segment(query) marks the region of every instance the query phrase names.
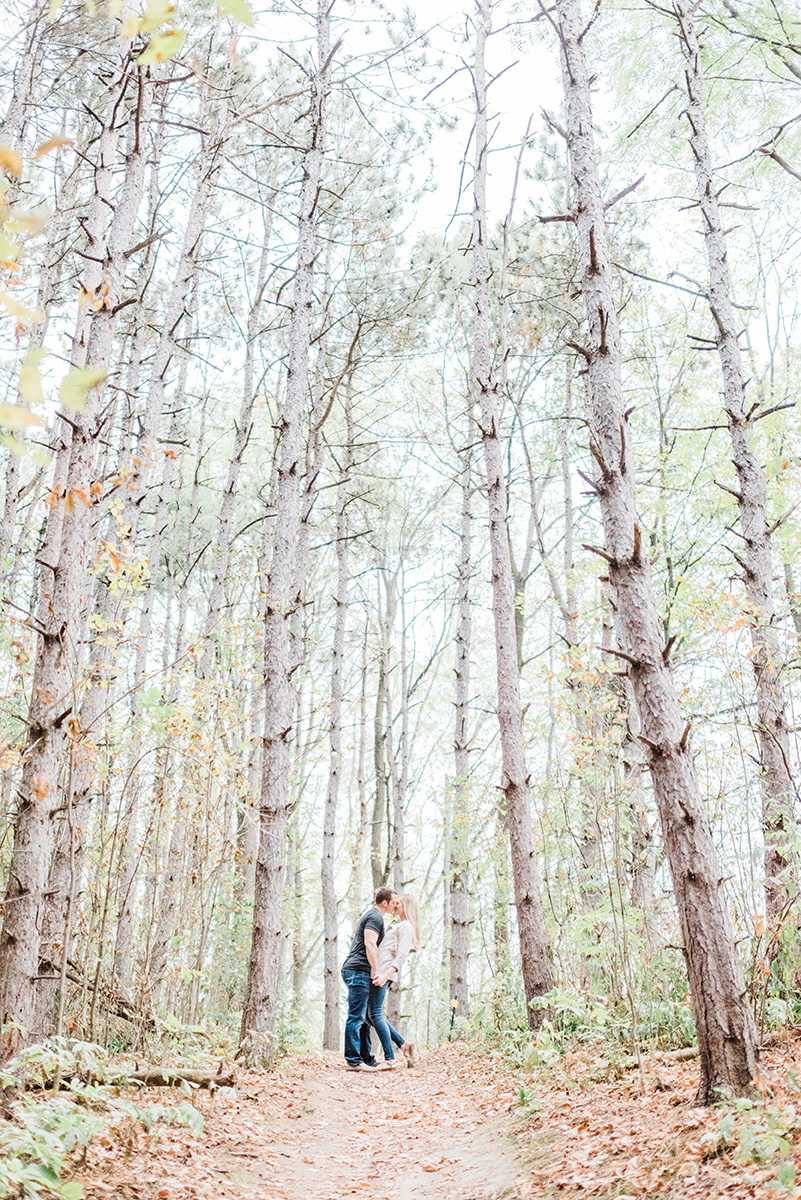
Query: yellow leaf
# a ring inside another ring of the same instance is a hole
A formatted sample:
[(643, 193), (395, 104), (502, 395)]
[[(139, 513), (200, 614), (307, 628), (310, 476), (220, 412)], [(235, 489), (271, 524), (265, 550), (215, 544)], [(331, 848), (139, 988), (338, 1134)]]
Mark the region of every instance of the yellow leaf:
[(60, 387), (60, 398), (65, 407), (81, 412), (85, 411), (87, 394), (94, 387), (106, 379), (108, 373), (106, 368), (80, 368), (72, 366)]
[(124, 0), (108, 0), (108, 11), (110, 16), (117, 16), (123, 7)]
[(48, 18), (52, 19), (59, 14), (63, 6), (64, 0), (50, 0), (50, 5), (48, 14)]
[(36, 234), (42, 232), (50, 218), (51, 213), (47, 205), (41, 205), (29, 210), (14, 210), (7, 222), (8, 228), (29, 234)]
[(8, 403), (0, 403), (0, 424), (8, 428), (19, 430), (33, 424), (42, 424), (41, 420), (24, 407)]
[(165, 23), (172, 20), (174, 13), (174, 4), (167, 0), (151, 0), (140, 21), (140, 30), (144, 33), (152, 32)]
[(15, 151), (1, 143), (0, 146), (0, 168), (7, 174), (19, 178), (22, 171), (22, 160), (20, 155)]
[(31, 457), (36, 464), (37, 465), (45, 469), (49, 467), (52, 461), (52, 456), (45, 451), (39, 448), (34, 448), (31, 452)]
[(5, 308), (9, 315), (14, 316), (20, 321), (29, 321), (38, 322), (42, 320), (43, 314), (41, 310), (33, 310), (21, 305), (12, 298), (8, 292), (0, 293), (0, 305)]
[(28, 351), (23, 362), (20, 374), (18, 389), (20, 395), (28, 404), (41, 403), (44, 399), (43, 395), (39, 365), (48, 352), (43, 347), (32, 347)]
[(138, 56), (137, 61), (138, 65), (148, 65), (172, 59), (182, 48), (187, 36), (185, 31), (178, 29), (172, 29), (154, 34), (144, 52)]
[(120, 30), (120, 36), (125, 39), (133, 38), (139, 32), (140, 24), (140, 19), (135, 16), (129, 16), (122, 22)]
[(74, 145), (73, 140), (61, 135), (55, 135), (37, 147), (34, 153), (34, 157), (38, 159), (44, 156), (54, 149), (67, 145)]
[(10, 435), (6, 434), (0, 434), (0, 443), (7, 448), (10, 452), (19, 457), (23, 456), (27, 451), (27, 445)]
[(229, 17), (233, 19), (249, 25), (254, 25), (254, 16), (250, 5), (249, 0), (217, 0), (217, 6), (218, 14), (223, 17)]

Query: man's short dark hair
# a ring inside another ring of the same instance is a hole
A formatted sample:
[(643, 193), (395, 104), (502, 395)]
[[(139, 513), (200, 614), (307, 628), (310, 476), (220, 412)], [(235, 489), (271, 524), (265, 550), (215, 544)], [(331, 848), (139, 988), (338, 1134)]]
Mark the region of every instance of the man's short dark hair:
[(396, 894), (395, 890), (390, 887), (381, 887), (376, 893), (374, 901), (375, 906), (386, 903), (392, 899)]

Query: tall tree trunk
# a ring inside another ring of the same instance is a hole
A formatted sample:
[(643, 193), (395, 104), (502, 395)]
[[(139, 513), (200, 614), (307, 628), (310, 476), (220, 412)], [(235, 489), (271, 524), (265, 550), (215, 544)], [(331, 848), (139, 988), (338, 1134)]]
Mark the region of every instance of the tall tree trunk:
[(325, 1049), (338, 1049), (340, 1036), (339, 1011), (338, 911), (334, 884), (336, 819), (341, 767), (342, 672), (344, 659), (349, 575), (347, 504), (353, 458), (353, 432), (351, 412), (351, 383), (349, 379), (345, 404), (346, 426), (346, 445), (341, 467), (336, 504), (337, 587), (336, 594), (336, 611), (332, 658), (329, 740), (330, 752), (328, 786), (325, 805), (321, 870), (324, 948), (324, 985), (325, 1007), (323, 1045)]
[(362, 652), (361, 684), (359, 706), (359, 738), (356, 771), (356, 792), (357, 814), (351, 854), (351, 867), (349, 895), (350, 899), (349, 913), (353, 928), (357, 924), (364, 900), (363, 885), (364, 848), (366, 842), (370, 818), (367, 785), (367, 692), (369, 623), (366, 619)]
[(237, 487), (241, 466), (252, 428), (252, 415), (255, 396), (254, 375), (255, 355), (267, 275), (269, 247), (272, 229), (272, 210), (264, 206), (264, 233), (254, 293), (247, 324), (242, 402), (238, 420), (235, 427), (235, 437), (218, 522), (216, 564), (203, 635), (203, 652), (198, 668), (199, 676), (206, 678), (210, 672), (214, 651), (212, 637), (220, 619), (224, 591), (227, 578), (234, 527), (233, 521)]
[[(390, 579), (385, 571), (379, 570), (378, 595), (380, 641), (378, 671), (373, 727), (373, 748), (375, 787), (371, 825), (371, 859), (373, 890), (376, 891), (387, 884), (391, 859), (391, 838), (389, 816), (390, 779), (387, 749), (389, 726), (389, 641), (394, 624), (397, 602), (395, 573)], [(385, 585), (386, 606), (382, 613), (381, 596), (382, 579)], [(387, 849), (384, 855), (384, 833)]]
[[(76, 709), (77, 670), (88, 592), (87, 566), (91, 530), (97, 441), (102, 421), (104, 383), (111, 359), (118, 309), (124, 289), (126, 259), (143, 190), (146, 128), (153, 90), (149, 69), (138, 68), (132, 57), (130, 40), (125, 38), (107, 90), (106, 114), (98, 143), (93, 195), (90, 200), (85, 225), (88, 246), (71, 365), (90, 374), (71, 376), (85, 397), (82, 410), (59, 414), (69, 425), (71, 435), (63, 442), (54, 476), (65, 481), (50, 506), (44, 545), (38, 559), (41, 566), (38, 645), (31, 692), (26, 752), (0, 940), (0, 1020), (9, 1023), (0, 1052), (6, 1059), (25, 1043), (35, 1017), (35, 978), (38, 973), (43, 909), (51, 849), (53, 814), (59, 806), (58, 792), (66, 721)], [(112, 205), (112, 188), (121, 131), (126, 120), (130, 129), (124, 181)], [(125, 105), (126, 94), (136, 92), (132, 105)]]
[[(41, 69), (48, 22), (49, 0), (33, 0), (25, 27), (25, 46), (13, 72), (13, 87), (7, 111), (0, 125), (0, 143), (18, 151), (22, 150), (28, 121), (33, 112), (37, 87), (42, 80)], [(6, 193), (7, 202), (11, 202), (12, 196)], [(9, 192), (16, 186), (12, 182)]]
[(724, 403), (738, 484), (732, 491), (738, 503), (742, 541), (741, 554), (733, 554), (743, 572), (752, 649), (749, 656), (754, 673), (756, 692), (757, 726), (761, 779), (766, 911), (769, 918), (777, 918), (797, 888), (794, 845), (798, 831), (794, 813), (788, 728), (785, 714), (784, 663), (776, 627), (771, 544), (768, 517), (768, 492), (766, 476), (751, 445), (759, 404), (748, 405), (746, 398), (747, 381), (742, 364), (727, 255), (727, 246), (714, 179), (706, 120), (706, 85), (692, 7), (684, 0), (673, 0), (680, 33), (680, 42), (686, 65), (687, 116), (709, 269), (708, 301), (717, 330), (716, 339), (724, 385)]
[(449, 964), (450, 976), (449, 995), (461, 1018), (469, 1015), (468, 965), (470, 924), (469, 907), (469, 753), (468, 725), (470, 689), (472, 544), (472, 485), (471, 470), (473, 425), (470, 419), (466, 446), (460, 452), (461, 517), (460, 550), (457, 579), (457, 615), (454, 741), (454, 771), (449, 870), (450, 946)]
[(241, 1028), (240, 1051), (251, 1063), (272, 1060), (281, 953), (287, 829), (291, 808), (289, 789), (290, 742), (294, 713), (290, 627), (293, 608), (294, 561), (299, 537), (304, 412), (307, 390), (314, 270), (317, 253), (316, 218), (325, 134), (325, 111), (330, 79), (330, 11), (324, 0), (317, 0), (316, 64), (312, 75), (309, 112), (310, 140), (305, 151), (298, 221), (298, 254), (293, 291), (286, 398), (282, 415), (276, 505), (275, 538), (268, 577), (265, 625), (265, 724), (259, 848), (255, 882), (253, 932)]
[(593, 133), (590, 85), (582, 42), (584, 28), (579, 0), (557, 0), (563, 84), (567, 107), (567, 131), (575, 201), (575, 218), (590, 345), (584, 352), (588, 374), (587, 409), (591, 449), (597, 464), (597, 487), (605, 534), (605, 551), (623, 658), (628, 666), (641, 721), (641, 739), (650, 751), (649, 765), (674, 885), (697, 1026), (701, 1071), (698, 1098), (704, 1104), (728, 1094), (743, 1095), (752, 1091), (757, 1059), (755, 1028), (723, 893), (710, 823), (698, 787), (688, 740), (689, 727), (682, 720), (651, 582), (647, 555), (637, 519), (632, 441), (622, 387), (620, 331), (607, 244), (602, 193)]
[(493, 375), (490, 336), (490, 267), (486, 240), (487, 110), (487, 89), (485, 65), (486, 42), (491, 29), (491, 0), (480, 0), (477, 7), (475, 60), (473, 69), (476, 109), (473, 231), (473, 260), (475, 287), (475, 313), (472, 386), (479, 396), (482, 438), (487, 477), (499, 716), (504, 779), (503, 788), (509, 831), (513, 879), (528, 1023), (532, 1031), (540, 1026), (543, 1013), (532, 1004), (553, 988), (553, 976), (548, 947), (538, 868), (534, 844), (525, 753), (515, 625), (515, 602), (507, 531), (506, 488), (499, 429), (498, 385)]

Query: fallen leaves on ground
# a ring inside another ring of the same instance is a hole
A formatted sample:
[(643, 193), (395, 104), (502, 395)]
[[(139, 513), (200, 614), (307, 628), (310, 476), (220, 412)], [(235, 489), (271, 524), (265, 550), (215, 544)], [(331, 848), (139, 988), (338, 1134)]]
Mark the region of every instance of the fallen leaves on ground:
[[(345, 1072), (341, 1057), (321, 1054), (288, 1059), (276, 1072), (240, 1072), (237, 1089), (214, 1095), (193, 1091), (192, 1102), (204, 1115), (204, 1132), (195, 1136), (183, 1127), (161, 1126), (147, 1132), (119, 1129), (114, 1137), (90, 1146), (85, 1163), (75, 1177), (85, 1186), (87, 1200), (198, 1200), (203, 1197), (237, 1200), (340, 1200), (369, 1195), (371, 1200), (562, 1200), (631, 1196), (644, 1200), (699, 1200), (711, 1197), (760, 1200), (797, 1200), (801, 1195), (801, 1111), (800, 1048), (791, 1043), (764, 1053), (759, 1101), (732, 1107), (698, 1108), (694, 1103), (699, 1064), (643, 1056), (641, 1073), (608, 1061), (609, 1050), (600, 1043), (573, 1047), (552, 1065), (525, 1076), (509, 1071), (500, 1059), (456, 1043), (422, 1054), (419, 1068), (374, 1074)], [(137, 1104), (187, 1103), (178, 1090), (153, 1089), (140, 1092)]]
[(623, 1071), (605, 1062), (600, 1044), (573, 1048), (559, 1062), (525, 1079), (525, 1103), (519, 1106), (522, 1127), (518, 1139), (519, 1149), (530, 1160), (532, 1180), (541, 1199), (632, 1196), (644, 1200), (697, 1200), (713, 1197), (762, 1200), (801, 1196), (794, 1179), (801, 1178), (801, 1089), (796, 1082), (796, 1045), (763, 1053), (759, 1099), (730, 1106), (697, 1107), (693, 1102), (698, 1082), (698, 1061), (674, 1063), (656, 1054), (642, 1057), (642, 1070)]
[[(218, 1095), (193, 1091), (192, 1102), (204, 1116), (204, 1132), (198, 1136), (170, 1125), (104, 1146), (91, 1145), (80, 1178), (89, 1200), (112, 1196), (134, 1200), (192, 1200), (210, 1196), (235, 1200), (349, 1200), (351, 1196), (369, 1195), (371, 1200), (485, 1200), (497, 1196), (526, 1200), (532, 1195), (527, 1167), (515, 1158), (510, 1113), (515, 1091), (493, 1060), (450, 1046), (422, 1054), (419, 1067), (372, 1074), (346, 1072), (341, 1056), (319, 1054), (293, 1058), (275, 1072), (240, 1072), (236, 1091), (224, 1090)], [(173, 1089), (144, 1089), (137, 1103), (186, 1103), (186, 1097)]]

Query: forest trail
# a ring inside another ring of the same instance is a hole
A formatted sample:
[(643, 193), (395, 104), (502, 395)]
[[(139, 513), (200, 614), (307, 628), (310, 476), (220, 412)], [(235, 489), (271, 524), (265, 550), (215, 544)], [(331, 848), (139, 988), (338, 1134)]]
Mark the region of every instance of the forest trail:
[[(643, 1060), (643, 1074), (620, 1063), (620, 1048), (599, 1039), (571, 1046), (553, 1062), (521, 1077), (496, 1057), (459, 1043), (422, 1053), (420, 1067), (373, 1074), (345, 1072), (342, 1055), (318, 1054), (287, 1058), (272, 1072), (240, 1072), (236, 1089), (192, 1092), (191, 1103), (203, 1115), (203, 1131), (178, 1125), (119, 1123), (106, 1138), (94, 1139), (74, 1178), (83, 1186), (87, 1200), (346, 1200), (359, 1196), (379, 1200), (620, 1200), (801, 1200), (801, 1037), (762, 1048), (762, 1098), (730, 1109), (696, 1107), (698, 1064), (655, 1054)], [(172, 1088), (149, 1088), (133, 1099), (140, 1107), (185, 1107), (188, 1097)]]
[(355, 1196), (369, 1196), (371, 1200), (527, 1200), (531, 1195), (531, 1174), (514, 1153), (510, 1112), (515, 1097), (504, 1078), (462, 1055), (456, 1045), (422, 1053), (417, 1068), (373, 1073), (346, 1072), (341, 1054), (289, 1059), (277, 1072), (242, 1074), (237, 1091), (209, 1099), (207, 1093), (195, 1093), (192, 1102), (204, 1112), (205, 1130), (201, 1138), (191, 1138), (184, 1129), (165, 1129), (156, 1145), (150, 1138), (124, 1164), (84, 1182), (88, 1200), (111, 1195), (129, 1200), (183, 1200), (210, 1196), (235, 1200), (347, 1200)]
[(269, 1143), (274, 1167), (262, 1167), (243, 1195), (256, 1195), (283, 1200), (334, 1200), (365, 1194), (376, 1200), (505, 1200), (522, 1195), (523, 1171), (504, 1132), (499, 1109), (508, 1111), (512, 1095), (500, 1096), (491, 1081), (477, 1087), (454, 1053), (422, 1054), (419, 1067), (371, 1074), (346, 1072), (338, 1055), (300, 1070), (297, 1091), (304, 1110), (296, 1116), (279, 1114)]

